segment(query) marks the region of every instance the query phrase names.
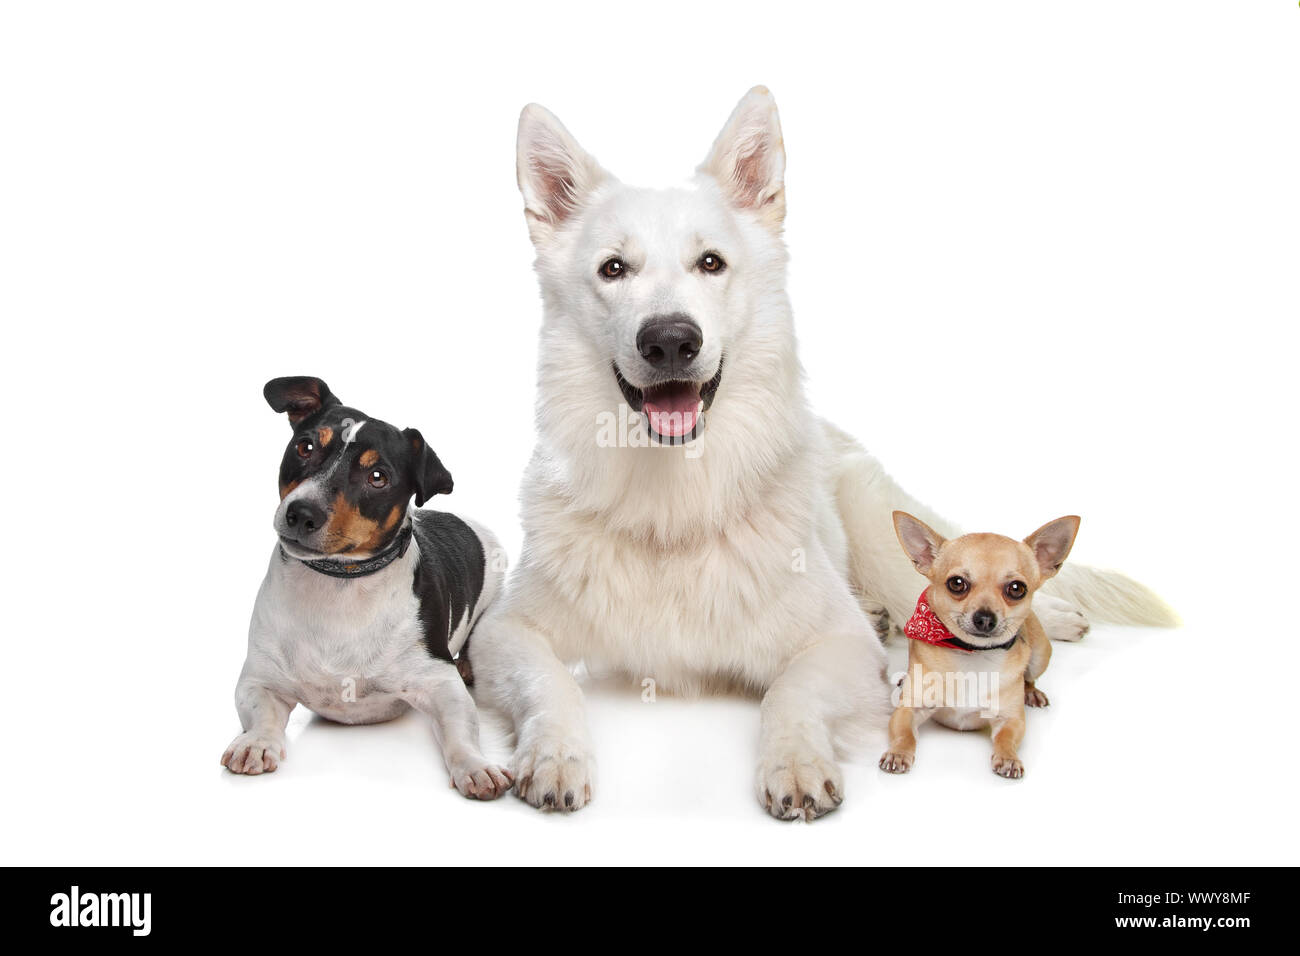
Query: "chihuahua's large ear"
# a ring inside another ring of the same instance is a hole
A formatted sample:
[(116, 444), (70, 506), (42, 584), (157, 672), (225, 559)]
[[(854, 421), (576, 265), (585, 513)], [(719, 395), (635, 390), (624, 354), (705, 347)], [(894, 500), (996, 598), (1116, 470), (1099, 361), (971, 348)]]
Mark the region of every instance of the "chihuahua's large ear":
[(945, 543), (945, 539), (922, 521), (905, 512), (895, 511), (893, 515), (894, 526), (900, 543), (918, 571), (924, 575), (929, 575), (940, 548)]
[(1047, 523), (1026, 538), (1024, 542), (1033, 552), (1044, 579), (1053, 577), (1059, 570), (1072, 548), (1081, 520), (1078, 516), (1071, 515), (1059, 518)]
[(411, 470), (412, 484), (415, 490), (415, 503), (417, 507), (421, 506), (429, 499), (438, 494), (449, 494), (453, 489), (452, 477), (417, 429), (407, 427), (402, 433), (411, 445), (412, 459)]
[(609, 177), (596, 160), (585, 151), (552, 113), (538, 104), (528, 104), (520, 115), (517, 140), (517, 181), (525, 203), (525, 213), (531, 237), (536, 245), (548, 238), (585, 203), (591, 193)]
[(765, 87), (756, 86), (743, 97), (715, 141), (709, 155), (697, 171), (713, 177), (736, 206), (756, 211), (766, 224), (776, 232), (781, 229), (785, 213), (784, 175), (785, 159), (782, 134), (775, 99)]
[(340, 404), (340, 400), (332, 394), (327, 384), (319, 378), (310, 376), (293, 376), (273, 379), (265, 384), (263, 392), (265, 400), (276, 413), (287, 412), (291, 425), (295, 426), (302, 420), (314, 414), (321, 409)]

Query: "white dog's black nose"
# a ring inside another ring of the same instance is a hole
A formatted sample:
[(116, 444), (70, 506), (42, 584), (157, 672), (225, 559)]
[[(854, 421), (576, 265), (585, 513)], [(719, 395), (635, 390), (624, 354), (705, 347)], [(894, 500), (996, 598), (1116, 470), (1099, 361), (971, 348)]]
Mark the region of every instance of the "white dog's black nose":
[(294, 536), (300, 539), (314, 532), (325, 525), (325, 517), (322, 510), (309, 502), (301, 500), (292, 503), (286, 511), (284, 519), (289, 528), (293, 530)]
[(995, 614), (985, 609), (980, 609), (975, 611), (971, 618), (971, 622), (976, 631), (982, 634), (987, 634), (992, 632), (995, 628), (997, 624), (997, 618)]
[(701, 329), (690, 317), (680, 313), (652, 317), (642, 325), (637, 335), (636, 344), (639, 354), (653, 368), (668, 372), (678, 372), (684, 370), (697, 356), (703, 344)]

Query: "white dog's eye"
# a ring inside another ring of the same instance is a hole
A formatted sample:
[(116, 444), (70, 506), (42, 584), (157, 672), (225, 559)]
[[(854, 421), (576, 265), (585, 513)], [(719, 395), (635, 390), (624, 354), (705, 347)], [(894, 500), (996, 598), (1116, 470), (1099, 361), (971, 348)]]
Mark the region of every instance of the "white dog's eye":
[(612, 257), (604, 262), (600, 267), (599, 272), (603, 278), (611, 280), (622, 278), (627, 272), (626, 264), (619, 257)]
[(698, 268), (705, 272), (712, 273), (720, 273), (726, 269), (726, 264), (722, 257), (716, 253), (712, 252), (707, 252), (699, 259), (697, 264)]

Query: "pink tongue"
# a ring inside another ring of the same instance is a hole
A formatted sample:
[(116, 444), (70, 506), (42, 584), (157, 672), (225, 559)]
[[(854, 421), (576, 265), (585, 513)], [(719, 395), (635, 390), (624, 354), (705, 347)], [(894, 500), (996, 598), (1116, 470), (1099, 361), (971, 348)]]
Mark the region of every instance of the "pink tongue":
[(647, 392), (643, 400), (643, 408), (649, 419), (651, 427), (657, 434), (667, 437), (680, 437), (690, 434), (695, 427), (700, 398), (697, 385), (686, 383), (663, 386)]

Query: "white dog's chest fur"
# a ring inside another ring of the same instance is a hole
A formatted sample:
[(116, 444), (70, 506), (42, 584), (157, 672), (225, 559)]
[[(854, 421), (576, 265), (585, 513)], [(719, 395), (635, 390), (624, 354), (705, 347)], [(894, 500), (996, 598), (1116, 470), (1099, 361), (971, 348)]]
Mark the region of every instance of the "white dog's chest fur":
[(667, 548), (653, 538), (604, 528), (600, 520), (569, 509), (560, 498), (539, 494), (530, 503), (528, 540), (518, 576), (516, 597), (550, 638), (561, 658), (586, 661), (594, 669), (612, 669), (638, 680), (652, 679), (660, 689), (692, 693), (711, 685), (743, 686), (753, 690), (766, 688), (799, 649), (834, 628), (868, 631), (838, 569), (842, 542), (832, 541), (816, 519), (829, 505), (808, 500), (806, 483), (774, 490), (764, 507), (751, 509), (740, 519)]

